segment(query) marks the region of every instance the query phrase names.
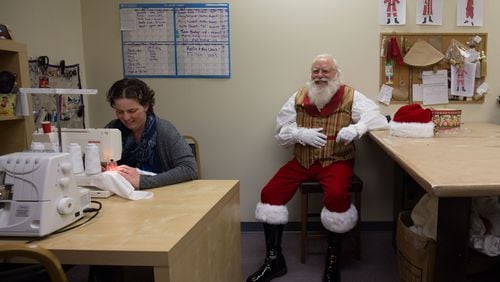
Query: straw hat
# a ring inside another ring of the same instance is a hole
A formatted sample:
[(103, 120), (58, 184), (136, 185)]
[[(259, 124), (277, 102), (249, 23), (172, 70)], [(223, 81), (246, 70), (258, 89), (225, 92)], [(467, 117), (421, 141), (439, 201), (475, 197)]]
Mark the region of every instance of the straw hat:
[(419, 40), (415, 42), (408, 52), (404, 57), (403, 61), (407, 64), (411, 66), (418, 67), (424, 67), (432, 65), (437, 63), (443, 59), (445, 55), (431, 45), (425, 40)]

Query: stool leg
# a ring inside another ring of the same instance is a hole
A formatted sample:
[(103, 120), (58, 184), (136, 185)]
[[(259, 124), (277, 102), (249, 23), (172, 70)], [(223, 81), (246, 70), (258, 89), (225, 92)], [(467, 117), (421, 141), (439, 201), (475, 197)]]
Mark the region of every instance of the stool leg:
[(301, 230), (300, 249), (301, 255), (300, 260), (302, 264), (304, 264), (306, 259), (307, 245), (307, 235), (308, 237), (307, 230), (307, 224), (308, 220), (307, 216), (308, 212), (308, 194), (306, 193), (301, 193)]
[(361, 193), (357, 192), (355, 194), (355, 205), (358, 211), (358, 221), (353, 231), (354, 231), (355, 247), (355, 256), (357, 260), (361, 260)]

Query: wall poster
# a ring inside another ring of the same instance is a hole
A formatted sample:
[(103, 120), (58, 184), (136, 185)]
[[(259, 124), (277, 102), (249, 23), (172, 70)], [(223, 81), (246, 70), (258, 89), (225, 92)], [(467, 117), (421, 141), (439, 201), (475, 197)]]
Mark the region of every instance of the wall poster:
[(225, 3), (199, 4), (195, 3), (185, 4), (122, 4), (120, 6), (120, 20), (124, 77), (187, 77), (230, 78), (229, 4)]

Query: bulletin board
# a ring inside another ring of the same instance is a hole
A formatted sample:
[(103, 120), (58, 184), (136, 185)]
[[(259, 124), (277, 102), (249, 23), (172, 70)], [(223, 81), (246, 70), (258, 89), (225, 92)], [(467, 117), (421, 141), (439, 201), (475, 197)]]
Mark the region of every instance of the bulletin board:
[(480, 42), (471, 47), (483, 55), (479, 68), (474, 78), (474, 94), (478, 86), (486, 81), (487, 45), (487, 33), (393, 33), (380, 33), (380, 62), (379, 83), (381, 88), (385, 84), (394, 88), (392, 97), (390, 103), (395, 104), (421, 103), (413, 100), (413, 84), (422, 84), (422, 71), (431, 71), (446, 70), (448, 74), (448, 96), (450, 104), (471, 104), (484, 102), (484, 95), (480, 96), (465, 97), (452, 95), (450, 89), (451, 66), (445, 59), (432, 66), (426, 67), (413, 67), (406, 64), (394, 64), (393, 69), (393, 73), (392, 84), (388, 84), (386, 73), (386, 57), (384, 53), (387, 47), (387, 43), (391, 38), (395, 38), (400, 48), (401, 54), (403, 58), (417, 40), (424, 40), (445, 55), (450, 46), (455, 40), (461, 43), (465, 46), (469, 46), (473, 38), (480, 38)]
[(197, 4), (198, 3), (182, 4), (178, 3), (172, 4), (120, 4), (120, 20), (124, 77), (174, 77), (230, 78), (229, 4), (225, 3)]

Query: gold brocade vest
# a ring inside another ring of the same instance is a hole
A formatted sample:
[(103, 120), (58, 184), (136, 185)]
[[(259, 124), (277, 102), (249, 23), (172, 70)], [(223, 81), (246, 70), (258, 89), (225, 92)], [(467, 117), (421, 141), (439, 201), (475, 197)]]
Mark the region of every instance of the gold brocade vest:
[(297, 114), (296, 122), (298, 127), (315, 128), (323, 128), (322, 133), (327, 135), (327, 142), (325, 146), (320, 148), (315, 148), (309, 145), (304, 146), (298, 143), (294, 146), (294, 154), (299, 163), (305, 168), (309, 168), (315, 161), (319, 161), (324, 168), (336, 161), (342, 161), (354, 158), (354, 146), (353, 141), (346, 145), (335, 142), (338, 133), (341, 128), (348, 126), (352, 123), (352, 108), (354, 93), (354, 89), (343, 84), (328, 104), (320, 111), (309, 100), (306, 88), (301, 89), (296, 96), (295, 103), (295, 107)]

